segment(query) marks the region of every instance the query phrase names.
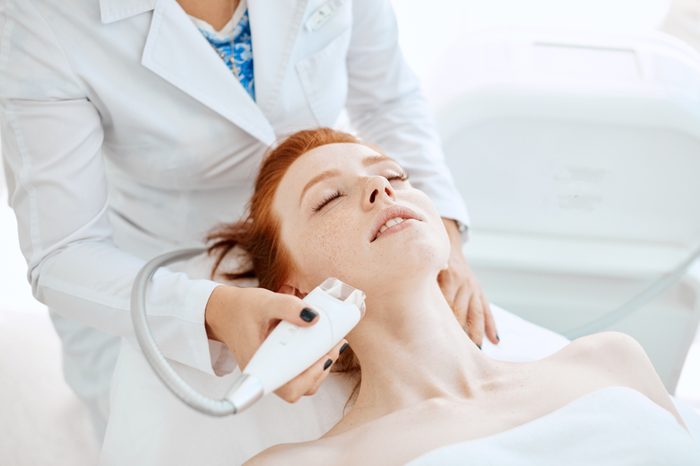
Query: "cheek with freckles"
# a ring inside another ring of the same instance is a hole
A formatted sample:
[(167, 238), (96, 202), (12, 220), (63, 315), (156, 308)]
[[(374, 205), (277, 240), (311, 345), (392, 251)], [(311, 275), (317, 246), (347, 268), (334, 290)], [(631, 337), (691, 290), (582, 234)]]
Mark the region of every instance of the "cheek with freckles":
[(327, 278), (332, 276), (344, 281), (348, 279), (348, 273), (362, 269), (362, 265), (356, 252), (363, 235), (355, 227), (349, 226), (346, 215), (342, 221), (334, 216), (329, 216), (322, 222), (316, 222), (314, 228), (308, 230), (299, 241), (300, 247), (295, 256), (303, 274), (310, 283), (319, 283)]

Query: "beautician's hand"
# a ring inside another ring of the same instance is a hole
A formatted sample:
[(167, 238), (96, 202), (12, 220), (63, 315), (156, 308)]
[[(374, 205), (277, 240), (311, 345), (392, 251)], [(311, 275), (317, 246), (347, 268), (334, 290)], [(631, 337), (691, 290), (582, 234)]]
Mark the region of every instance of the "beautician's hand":
[(493, 344), (498, 344), (499, 340), (495, 323), (488, 300), (468, 264), (462, 250), (460, 234), (457, 226), (453, 220), (443, 218), (452, 246), (447, 268), (442, 270), (438, 276), (438, 282), (447, 300), (461, 325), (463, 326), (469, 337), (473, 341), (481, 348), (483, 341), (484, 333)]
[[(263, 288), (240, 288), (232, 286), (222, 285), (213, 290), (205, 311), (206, 328), (209, 338), (223, 342), (233, 353), (240, 367), (244, 368), (267, 336), (282, 319), (302, 327), (314, 325), (317, 321), (317, 313), (306, 303), (299, 298), (291, 294), (276, 293)], [(342, 340), (339, 344), (305, 371), (274, 392), (287, 402), (293, 403), (305, 395), (313, 395), (330, 372), (330, 366), (338, 359), (339, 353), (346, 341)]]

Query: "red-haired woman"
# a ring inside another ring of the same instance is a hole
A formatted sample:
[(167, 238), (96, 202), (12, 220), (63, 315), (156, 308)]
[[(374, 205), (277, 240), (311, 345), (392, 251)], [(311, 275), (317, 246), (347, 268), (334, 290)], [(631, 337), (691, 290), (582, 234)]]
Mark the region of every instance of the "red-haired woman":
[[(246, 219), (224, 226), (213, 233), (211, 250), (220, 260), (239, 246), (251, 259), (239, 270), (225, 270), (229, 278), (256, 276), (261, 287), (302, 297), (329, 276), (336, 277), (366, 292), (366, 315), (348, 335), (344, 353), (332, 352), (324, 369), (350, 373), (356, 382), (349, 413), (319, 439), (270, 448), (246, 464), (255, 465), (400, 465), (418, 458), (413, 464), (516, 464), (525, 465), (560, 464), (670, 465), (699, 464), (700, 452), (643, 349), (634, 339), (621, 333), (607, 332), (579, 338), (548, 358), (530, 363), (501, 362), (490, 358), (467, 340), (436, 279), (450, 258), (450, 238), (430, 197), (412, 185), (403, 167), (397, 161), (352, 136), (327, 129), (296, 132), (264, 159)], [(244, 367), (250, 354), (241, 349), (238, 362)], [(325, 374), (318, 377), (310, 393), (317, 391)], [(287, 395), (294, 400), (304, 393), (299, 390)]]

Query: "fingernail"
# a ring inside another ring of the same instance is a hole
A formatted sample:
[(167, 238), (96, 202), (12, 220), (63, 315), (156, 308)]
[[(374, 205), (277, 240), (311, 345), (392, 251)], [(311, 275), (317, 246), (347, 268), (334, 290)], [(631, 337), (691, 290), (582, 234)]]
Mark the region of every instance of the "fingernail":
[(326, 370), (330, 367), (333, 361), (331, 360), (333, 359), (328, 359), (324, 364), (323, 370), (325, 371)]
[(497, 342), (500, 342), (500, 338), (498, 334), (496, 332), (496, 336)]
[(477, 344), (477, 346), (481, 351), (482, 347), (482, 346)]
[(300, 318), (306, 322), (310, 322), (314, 320), (318, 315), (317, 313), (309, 308), (304, 308), (300, 313)]
[(346, 341), (341, 347), (339, 351), (339, 354), (342, 354), (349, 346), (349, 345)]

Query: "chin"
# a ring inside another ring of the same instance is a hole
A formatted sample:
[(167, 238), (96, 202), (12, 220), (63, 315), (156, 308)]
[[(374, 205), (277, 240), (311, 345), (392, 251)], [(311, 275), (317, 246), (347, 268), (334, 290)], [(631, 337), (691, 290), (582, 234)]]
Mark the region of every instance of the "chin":
[(391, 280), (409, 280), (415, 277), (435, 275), (449, 259), (449, 244), (434, 238), (426, 238), (420, 241), (397, 241), (387, 254), (382, 254), (375, 256), (375, 265), (367, 270), (378, 271), (374, 275)]
[[(450, 247), (450, 242), (446, 230), (442, 229), (438, 231), (431, 230), (425, 231), (421, 231), (417, 230), (413, 232), (398, 232), (394, 237), (390, 236), (384, 239), (389, 247), (393, 249), (398, 248), (408, 253), (420, 255), (427, 257), (438, 256), (445, 254), (449, 255)], [(401, 233), (408, 233), (402, 237)]]

